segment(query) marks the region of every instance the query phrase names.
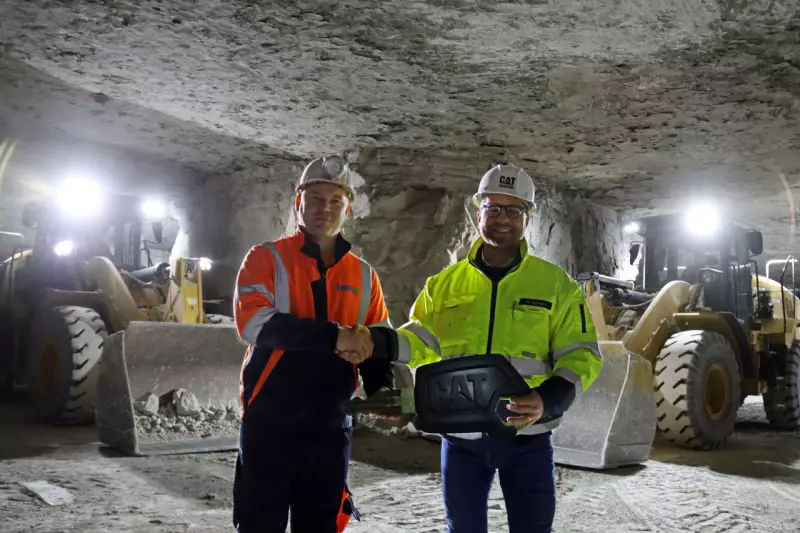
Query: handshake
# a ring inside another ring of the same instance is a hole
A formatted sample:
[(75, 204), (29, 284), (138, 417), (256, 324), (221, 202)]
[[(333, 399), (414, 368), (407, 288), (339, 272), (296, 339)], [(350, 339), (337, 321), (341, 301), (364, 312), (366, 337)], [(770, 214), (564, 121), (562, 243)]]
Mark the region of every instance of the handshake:
[(336, 354), (344, 360), (356, 365), (361, 363), (373, 355), (374, 345), (370, 331), (365, 325), (357, 324), (346, 328), (340, 328), (336, 345)]

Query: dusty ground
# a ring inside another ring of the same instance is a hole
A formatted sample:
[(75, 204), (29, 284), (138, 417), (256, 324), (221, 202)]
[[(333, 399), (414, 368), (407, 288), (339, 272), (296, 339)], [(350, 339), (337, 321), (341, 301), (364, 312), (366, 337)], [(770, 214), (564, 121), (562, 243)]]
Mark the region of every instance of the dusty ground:
[[(0, 412), (4, 438), (0, 442), (0, 529), (5, 533), (30, 532), (208, 532), (231, 531), (230, 518), (233, 454), (226, 453), (150, 458), (119, 457), (98, 447), (92, 428), (62, 430), (30, 425), (19, 411), (5, 405)], [(725, 450), (711, 454), (691, 453), (658, 443), (647, 466), (605, 473), (558, 468), (559, 503), (555, 532), (695, 532), (699, 533), (800, 531), (800, 435), (771, 433), (764, 423), (760, 404), (747, 404), (741, 412), (738, 430)], [(359, 430), (355, 441), (351, 479), (363, 520), (348, 527), (352, 533), (444, 532), (439, 491), (438, 446), (426, 440), (393, 438)], [(45, 480), (69, 490), (76, 498), (73, 504), (52, 508), (24, 491), (19, 482)], [(497, 485), (490, 495), (490, 532), (506, 531), (502, 499)]]

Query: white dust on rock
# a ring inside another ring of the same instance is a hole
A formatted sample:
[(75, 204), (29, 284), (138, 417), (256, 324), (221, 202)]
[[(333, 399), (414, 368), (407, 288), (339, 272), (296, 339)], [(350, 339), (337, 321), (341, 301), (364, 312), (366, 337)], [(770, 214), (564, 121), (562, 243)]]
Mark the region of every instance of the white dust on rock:
[(373, 413), (356, 413), (354, 417), (354, 426), (357, 428), (366, 428), (380, 435), (408, 438), (417, 438), (423, 436), (423, 433), (416, 429), (411, 421), (404, 417), (393, 418), (380, 416)]
[(239, 430), (239, 417), (235, 405), (203, 407), (195, 395), (183, 388), (168, 392), (160, 397), (152, 393), (147, 393), (134, 402), (136, 427), (139, 438), (142, 443), (193, 439), (237, 435)]

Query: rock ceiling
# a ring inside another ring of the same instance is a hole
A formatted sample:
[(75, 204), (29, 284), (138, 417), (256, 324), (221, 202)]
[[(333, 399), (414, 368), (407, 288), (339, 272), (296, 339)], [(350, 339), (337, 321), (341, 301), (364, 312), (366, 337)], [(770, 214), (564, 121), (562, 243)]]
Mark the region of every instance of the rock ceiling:
[(243, 0), (109, 1), (1, 0), (0, 11), (0, 125), (19, 136), (45, 131), (116, 144), (211, 172), (262, 163), (272, 156), (295, 158), (356, 146), (389, 145), (419, 149), (500, 146), (543, 181), (577, 190), (595, 202), (639, 214), (672, 208), (697, 198), (717, 202), (743, 221), (767, 231), (767, 247), (776, 254), (792, 250), (793, 193), (800, 185), (800, 17), (797, 1), (689, 0), (520, 0), (504, 3), (482, 0), (247, 1)]

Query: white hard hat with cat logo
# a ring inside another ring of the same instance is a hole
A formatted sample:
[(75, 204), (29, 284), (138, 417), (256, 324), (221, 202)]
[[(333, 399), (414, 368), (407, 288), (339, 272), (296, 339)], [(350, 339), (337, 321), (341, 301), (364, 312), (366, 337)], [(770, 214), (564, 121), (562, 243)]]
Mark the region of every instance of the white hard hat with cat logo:
[(526, 202), (529, 208), (533, 208), (534, 202), (535, 188), (532, 178), (522, 169), (514, 165), (498, 164), (493, 167), (483, 175), (479, 185), (478, 191), (473, 197), (473, 203), (479, 207), (482, 199), (485, 195), (496, 194), (506, 195), (518, 198)]

